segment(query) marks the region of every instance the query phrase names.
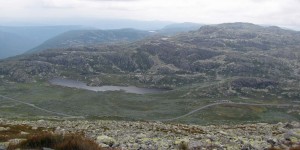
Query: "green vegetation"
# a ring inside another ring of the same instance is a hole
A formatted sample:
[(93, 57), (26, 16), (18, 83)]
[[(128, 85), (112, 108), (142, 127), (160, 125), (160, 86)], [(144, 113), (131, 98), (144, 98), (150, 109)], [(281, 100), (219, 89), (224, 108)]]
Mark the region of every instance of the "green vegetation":
[[(15, 83), (6, 84), (5, 86), (0, 86), (0, 94), (33, 104), (41, 108), (74, 116), (81, 116), (87, 119), (131, 120), (157, 120), (177, 117), (196, 109), (209, 104), (214, 103), (221, 99), (203, 98), (184, 98), (187, 89), (195, 87), (185, 87), (159, 94), (148, 94), (144, 95), (132, 94), (121, 92), (96, 92), (50, 85), (47, 83), (39, 82), (37, 83), (29, 83), (25, 84)], [(210, 107), (183, 118), (174, 121), (174, 122), (203, 124), (238, 123), (261, 122), (274, 122), (281, 121), (300, 120), (299, 112), (291, 111), (298, 108), (279, 108), (271, 106), (239, 106), (228, 104)], [(57, 116), (57, 114), (53, 114), (22, 104), (2, 98), (0, 98), (1, 105), (0, 110), (1, 117), (8, 118), (25, 118), (29, 119), (50, 118)], [(280, 99), (248, 99), (236, 97), (231, 97), (230, 100), (234, 102), (261, 103), (275, 104), (290, 103), (288, 100)]]

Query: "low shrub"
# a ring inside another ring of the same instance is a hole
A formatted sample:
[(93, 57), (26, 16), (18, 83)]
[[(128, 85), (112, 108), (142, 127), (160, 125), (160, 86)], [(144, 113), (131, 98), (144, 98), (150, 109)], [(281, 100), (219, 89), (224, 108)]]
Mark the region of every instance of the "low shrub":
[(74, 135), (69, 135), (65, 137), (63, 141), (55, 146), (55, 149), (58, 150), (99, 150), (101, 149), (98, 144), (93, 141), (89, 139), (83, 138), (82, 136)]
[(95, 142), (80, 135), (73, 134), (65, 135), (60, 135), (49, 133), (44, 133), (42, 134), (30, 136), (27, 139), (27, 140), (15, 145), (10, 144), (8, 148), (8, 150), (21, 149), (34, 149), (51, 148), (57, 150), (101, 150), (101, 147), (96, 143)]
[(299, 146), (289, 149), (291, 150), (300, 150), (300, 145)]

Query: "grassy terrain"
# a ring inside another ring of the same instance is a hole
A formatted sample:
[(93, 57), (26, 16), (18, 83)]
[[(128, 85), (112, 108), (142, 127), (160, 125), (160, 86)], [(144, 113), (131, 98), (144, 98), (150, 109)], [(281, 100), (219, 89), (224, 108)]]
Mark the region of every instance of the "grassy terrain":
[[(53, 111), (63, 113), (74, 116), (82, 116), (88, 119), (110, 119), (133, 120), (156, 120), (176, 117), (187, 113), (198, 108), (214, 102), (221, 99), (210, 99), (184, 98), (183, 96), (189, 87), (184, 87), (159, 94), (148, 94), (144, 95), (132, 94), (121, 92), (97, 92), (54, 86), (44, 82), (39, 82), (35, 83), (6, 83), (0, 86), (0, 94), (9, 97), (22, 101), (30, 103), (42, 108)], [(258, 122), (272, 122), (296, 120), (300, 119), (299, 112), (288, 111), (293, 108), (285, 108), (253, 106), (218, 105), (202, 110), (184, 118), (174, 121), (176, 122), (187, 123), (206, 124), (235, 123)], [(24, 104), (2, 98), (0, 98), (0, 117), (9, 118), (25, 118), (29, 119), (58, 116), (55, 114), (50, 114)], [(234, 102), (263, 103), (288, 103), (288, 101), (275, 99), (264, 100), (260, 99), (250, 99), (234, 97), (229, 99)]]

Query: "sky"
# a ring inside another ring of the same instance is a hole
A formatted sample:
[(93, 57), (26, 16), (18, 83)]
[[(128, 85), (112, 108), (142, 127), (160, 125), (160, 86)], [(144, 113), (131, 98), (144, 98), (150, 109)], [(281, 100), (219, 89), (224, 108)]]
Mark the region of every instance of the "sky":
[(177, 22), (191, 22), (207, 24), (215, 24), (229, 22), (249, 22), (257, 24), (270, 25), (275, 25), (285, 27), (296, 28), (300, 29), (300, 0), (0, 0), (0, 23), (11, 22), (41, 22), (47, 20), (54, 20), (91, 19), (121, 19), (144, 20), (149, 21), (153, 20)]

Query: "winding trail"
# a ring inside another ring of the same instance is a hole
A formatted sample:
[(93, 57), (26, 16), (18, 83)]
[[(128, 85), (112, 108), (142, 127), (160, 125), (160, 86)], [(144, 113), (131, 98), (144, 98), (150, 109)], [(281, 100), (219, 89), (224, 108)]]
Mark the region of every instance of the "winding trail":
[(52, 114), (55, 114), (60, 116), (69, 117), (75, 117), (75, 118), (79, 116), (74, 116), (63, 113), (52, 111), (36, 106), (33, 104), (25, 102), (12, 98), (6, 96), (0, 95), (0, 97), (13, 101), (19, 103), (29, 106), (42, 111)]
[(213, 106), (220, 105), (238, 105), (255, 106), (267, 106), (284, 107), (297, 107), (295, 106), (299, 107), (300, 105), (290, 104), (260, 104), (246, 103), (242, 103), (226, 102), (221, 102), (219, 103), (214, 103), (206, 105), (191, 111), (183, 115), (173, 118), (166, 119), (154, 120), (157, 121), (163, 121), (161, 122), (172, 121), (177, 120), (188, 116), (193, 114), (199, 111)]
[[(220, 102), (218, 103), (214, 103), (206, 105), (191, 111), (183, 115), (177, 117), (165, 119), (153, 120), (151, 121), (160, 121), (164, 122), (177, 120), (188, 116), (193, 114), (201, 110), (203, 110), (207, 108), (219, 105), (237, 105), (254, 106), (263, 106), (280, 107), (300, 107), (300, 105), (296, 104), (262, 104), (248, 103), (244, 103), (226, 102)], [(0, 95), (0, 97), (1, 97), (5, 99), (26, 105), (34, 108), (51, 114), (55, 114), (60, 116), (76, 118), (82, 118), (82, 116), (74, 116), (63, 113), (52, 111), (39, 107), (33, 104), (21, 101), (14, 98), (9, 97), (2, 95)]]

